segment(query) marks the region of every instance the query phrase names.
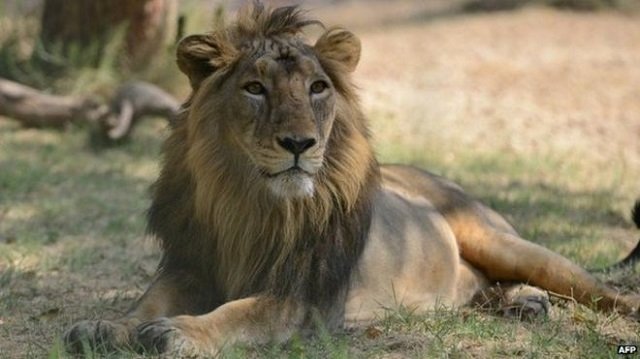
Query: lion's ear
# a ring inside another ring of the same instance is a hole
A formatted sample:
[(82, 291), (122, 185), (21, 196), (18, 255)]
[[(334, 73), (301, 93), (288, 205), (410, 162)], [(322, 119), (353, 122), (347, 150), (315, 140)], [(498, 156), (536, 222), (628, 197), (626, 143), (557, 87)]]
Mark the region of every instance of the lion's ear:
[(319, 38), (314, 46), (314, 48), (321, 57), (343, 64), (349, 72), (353, 72), (360, 59), (361, 47), (360, 41), (353, 33), (341, 28), (335, 28), (327, 31)]
[(177, 64), (181, 71), (188, 76), (193, 89), (196, 89), (204, 79), (218, 69), (228, 64), (231, 60), (234, 53), (233, 48), (224, 41), (212, 34), (199, 34), (188, 36), (181, 40), (177, 47)]

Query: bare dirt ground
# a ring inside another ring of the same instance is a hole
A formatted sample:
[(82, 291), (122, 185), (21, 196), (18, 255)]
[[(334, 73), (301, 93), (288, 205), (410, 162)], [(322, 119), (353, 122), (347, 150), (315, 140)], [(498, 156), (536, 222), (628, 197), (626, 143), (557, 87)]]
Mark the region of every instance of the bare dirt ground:
[(637, 18), (611, 13), (575, 13), (538, 9), (529, 9), (515, 13), (499, 13), (471, 16), (454, 16), (416, 23), (382, 27), (362, 34), (364, 53), (357, 77), (363, 89), (365, 106), (372, 111), (390, 115), (389, 126), (418, 142), (423, 138), (435, 137), (454, 146), (471, 146), (478, 150), (507, 150), (528, 153), (556, 151), (578, 154), (603, 163), (619, 157), (634, 167), (640, 164), (640, 23)]

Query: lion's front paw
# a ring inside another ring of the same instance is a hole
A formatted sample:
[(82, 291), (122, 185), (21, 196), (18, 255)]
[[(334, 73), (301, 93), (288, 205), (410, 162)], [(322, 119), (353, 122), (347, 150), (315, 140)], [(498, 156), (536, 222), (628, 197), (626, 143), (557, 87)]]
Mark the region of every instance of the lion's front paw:
[(63, 336), (64, 345), (67, 352), (75, 354), (81, 354), (89, 351), (105, 353), (126, 349), (130, 347), (130, 330), (124, 325), (119, 323), (99, 320), (95, 321), (84, 320), (74, 324)]
[(144, 351), (149, 353), (166, 354), (172, 357), (196, 357), (207, 354), (211, 354), (211, 350), (206, 350), (193, 339), (189, 337), (185, 329), (181, 327), (180, 322), (174, 318), (159, 318), (152, 321), (146, 322), (137, 327), (137, 341)]

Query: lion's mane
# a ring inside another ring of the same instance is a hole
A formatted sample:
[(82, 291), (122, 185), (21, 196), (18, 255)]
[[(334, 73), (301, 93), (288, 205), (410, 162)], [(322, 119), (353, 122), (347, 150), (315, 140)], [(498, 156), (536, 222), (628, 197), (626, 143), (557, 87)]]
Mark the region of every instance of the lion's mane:
[[(188, 268), (213, 281), (211, 291), (215, 304), (259, 293), (301, 300), (320, 309), (330, 306), (337, 296), (342, 294), (366, 241), (372, 216), (372, 199), (379, 182), (378, 168), (370, 144), (369, 133), (348, 73), (339, 63), (316, 56), (336, 88), (336, 118), (328, 141), (322, 170), (316, 175), (314, 196), (306, 198), (280, 198), (269, 193), (245, 162), (230, 145), (223, 131), (212, 131), (221, 112), (216, 110), (224, 105), (211, 96), (222, 82), (237, 74), (233, 65), (235, 58), (242, 56), (242, 44), (257, 39), (275, 36), (296, 37), (304, 26), (316, 22), (308, 20), (294, 7), (282, 8), (272, 11), (256, 5), (252, 10), (241, 14), (235, 25), (209, 34), (222, 41), (229, 64), (224, 66), (211, 65), (211, 74), (193, 91), (163, 148), (164, 163), (160, 175), (152, 190), (153, 201), (148, 213), (148, 229), (160, 240), (164, 253), (161, 267)], [(206, 93), (209, 100), (198, 98)]]

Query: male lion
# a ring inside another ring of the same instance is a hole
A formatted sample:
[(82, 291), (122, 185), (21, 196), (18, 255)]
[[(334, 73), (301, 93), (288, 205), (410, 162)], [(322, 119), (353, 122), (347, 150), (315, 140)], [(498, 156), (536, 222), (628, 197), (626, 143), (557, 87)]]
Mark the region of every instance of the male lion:
[[(81, 351), (84, 343), (102, 349), (139, 348), (178, 355), (215, 355), (223, 346), (235, 343), (253, 344), (287, 340), (293, 333), (311, 329), (319, 321), (330, 328), (367, 321), (400, 304), (423, 312), (439, 305), (454, 307), (469, 303), (474, 295), (498, 281), (517, 281), (537, 286), (606, 310), (637, 315), (640, 296), (622, 294), (602, 284), (568, 259), (521, 238), (500, 215), (469, 197), (458, 186), (438, 176), (407, 166), (377, 164), (371, 147), (368, 129), (350, 78), (360, 58), (360, 41), (350, 32), (337, 28), (328, 30), (312, 45), (307, 44), (299, 31), (315, 21), (306, 20), (295, 6), (269, 10), (257, 3), (241, 12), (234, 25), (207, 34), (190, 36), (181, 41), (176, 54), (179, 67), (189, 78), (193, 91), (164, 146), (163, 170), (153, 188), (153, 201), (148, 214), (149, 230), (159, 239), (164, 252), (153, 284), (125, 317), (114, 321), (82, 321), (65, 334), (65, 344), (72, 351)], [(543, 300), (535, 297), (520, 302)]]

